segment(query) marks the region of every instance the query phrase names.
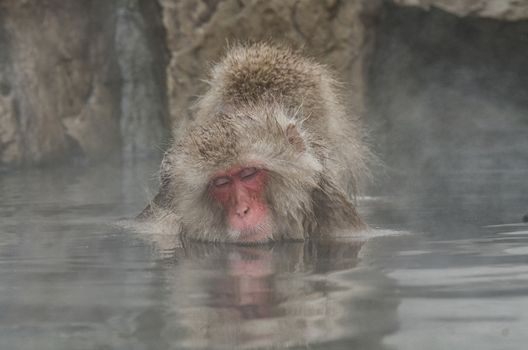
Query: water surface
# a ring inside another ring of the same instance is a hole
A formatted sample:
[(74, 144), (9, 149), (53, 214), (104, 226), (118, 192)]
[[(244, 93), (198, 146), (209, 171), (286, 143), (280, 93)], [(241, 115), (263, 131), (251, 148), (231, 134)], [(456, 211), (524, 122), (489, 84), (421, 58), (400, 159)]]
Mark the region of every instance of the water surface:
[(286, 243), (263, 247), (217, 246), (202, 244), (175, 245), (170, 237), (124, 228), (112, 223), (140, 212), (149, 196), (148, 184), (155, 187), (155, 162), (142, 164), (50, 169), (2, 174), (0, 178), (0, 349), (202, 349), (263, 348), (358, 349), (520, 349), (526, 345), (528, 321), (528, 226), (519, 222), (528, 207), (526, 172), (518, 171), (454, 174), (446, 174), (438, 187), (418, 186), (414, 193), (363, 198), (362, 210), (375, 230), (369, 239), (348, 239), (335, 243)]

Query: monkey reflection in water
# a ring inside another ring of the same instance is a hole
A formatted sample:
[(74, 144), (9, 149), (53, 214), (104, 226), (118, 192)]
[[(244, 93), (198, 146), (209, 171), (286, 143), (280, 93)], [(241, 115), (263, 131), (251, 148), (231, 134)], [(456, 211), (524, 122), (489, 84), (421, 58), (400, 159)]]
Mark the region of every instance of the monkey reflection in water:
[(384, 336), (397, 328), (397, 297), (391, 294), (394, 289), (393, 281), (378, 271), (356, 268), (362, 242), (310, 242), (263, 245), (216, 245), (197, 243), (175, 249), (172, 255), (163, 260), (166, 290), (170, 291), (164, 304), (169, 305), (169, 319), (164, 322), (162, 333), (183, 347), (196, 348), (273, 348), (347, 341), (359, 344), (358, 348), (368, 348), (383, 349), (381, 342)]
[(159, 192), (138, 218), (145, 220), (153, 220), (161, 225), (162, 230), (176, 233), (187, 239), (205, 241), (256, 243), (283, 240), (299, 240), (331, 237), (341, 232), (366, 228), (355, 208), (355, 197), (359, 181), (365, 173), (368, 151), (363, 142), (358, 118), (347, 112), (338, 90), (338, 85), (325, 67), (284, 47), (260, 43), (233, 47), (213, 69), (208, 90), (197, 103), (192, 122), (178, 135), (164, 157), (160, 169), (161, 184)]

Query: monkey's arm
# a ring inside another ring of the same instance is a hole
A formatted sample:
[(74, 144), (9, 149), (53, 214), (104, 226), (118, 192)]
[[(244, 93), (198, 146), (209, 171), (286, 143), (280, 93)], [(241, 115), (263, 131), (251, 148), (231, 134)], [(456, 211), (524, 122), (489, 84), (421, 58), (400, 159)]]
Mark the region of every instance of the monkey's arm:
[(342, 190), (328, 179), (322, 178), (318, 189), (314, 190), (313, 196), (315, 205), (313, 210), (318, 218), (321, 233), (330, 229), (330, 233), (336, 229), (347, 229), (351, 228), (358, 229), (363, 229), (367, 227), (360, 217), (355, 207), (350, 201)]
[(155, 215), (155, 209), (164, 208), (168, 208), (171, 198), (169, 195), (168, 186), (168, 181), (164, 180), (166, 181), (162, 181), (160, 188), (158, 192), (154, 198), (143, 210), (136, 218), (139, 220), (145, 220), (152, 219)]

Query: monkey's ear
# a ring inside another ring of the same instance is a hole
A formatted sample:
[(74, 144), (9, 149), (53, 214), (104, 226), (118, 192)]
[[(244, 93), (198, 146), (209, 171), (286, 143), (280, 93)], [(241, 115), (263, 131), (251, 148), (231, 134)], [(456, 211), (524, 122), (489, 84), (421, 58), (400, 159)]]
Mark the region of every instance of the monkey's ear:
[(297, 152), (302, 152), (306, 150), (306, 146), (304, 141), (296, 126), (293, 124), (289, 124), (286, 129), (286, 136), (288, 140), (289, 143), (294, 146), (295, 150), (299, 151)]

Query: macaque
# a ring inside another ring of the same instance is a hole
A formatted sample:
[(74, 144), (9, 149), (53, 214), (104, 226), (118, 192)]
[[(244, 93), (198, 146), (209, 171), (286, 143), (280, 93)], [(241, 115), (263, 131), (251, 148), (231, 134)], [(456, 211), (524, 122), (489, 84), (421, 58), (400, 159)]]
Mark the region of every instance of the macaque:
[(304, 240), (310, 238), (326, 238), (344, 230), (358, 230), (365, 227), (355, 207), (355, 197), (359, 180), (365, 172), (368, 151), (363, 142), (358, 117), (348, 114), (338, 91), (338, 85), (325, 67), (285, 47), (259, 43), (236, 46), (213, 68), (208, 90), (197, 103), (193, 120), (166, 152), (160, 170), (161, 184), (159, 192), (148, 207), (140, 214), (140, 218), (158, 220), (163, 229), (179, 234), (182, 239), (220, 242), (261, 243), (280, 240)]

